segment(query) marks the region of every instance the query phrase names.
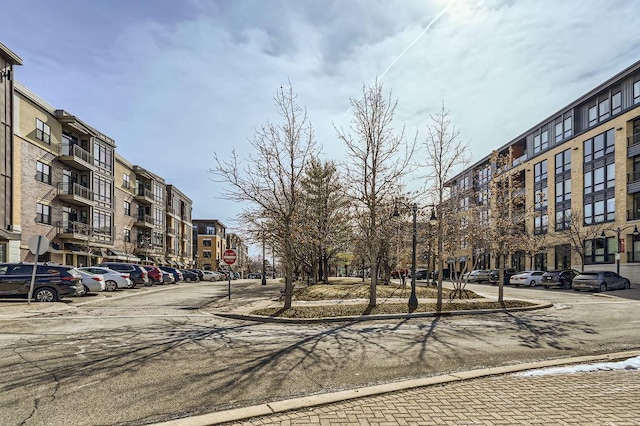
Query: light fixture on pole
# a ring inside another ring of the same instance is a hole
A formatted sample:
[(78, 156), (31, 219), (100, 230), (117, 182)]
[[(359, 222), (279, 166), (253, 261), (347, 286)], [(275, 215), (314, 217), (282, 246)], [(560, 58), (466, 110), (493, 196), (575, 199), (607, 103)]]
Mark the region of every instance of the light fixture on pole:
[[(418, 301), (416, 293), (416, 265), (417, 235), (417, 212), (419, 208), (416, 203), (411, 204), (412, 220), (412, 254), (411, 277), (411, 292), (408, 304), (409, 310), (414, 311), (418, 305)], [(428, 205), (424, 207), (432, 207), (429, 223), (431, 226), (435, 225), (437, 222), (433, 205)], [(400, 215), (397, 206), (398, 201), (396, 201), (392, 217), (399, 217)]]
[(264, 228), (262, 231), (262, 272), (261, 285), (265, 285), (267, 284), (266, 279), (266, 263), (265, 265), (266, 260), (265, 243), (265, 237)]
[[(616, 264), (616, 272), (619, 276), (620, 272), (620, 253), (621, 249), (620, 238), (621, 233), (623, 230), (631, 228), (632, 225), (621, 228), (619, 227), (615, 229), (610, 229), (611, 231), (616, 232), (617, 243)], [(640, 231), (638, 230), (637, 225), (633, 225), (634, 229), (632, 233), (634, 237), (638, 237), (640, 235)], [(605, 230), (603, 230), (600, 237), (603, 239), (606, 239)]]

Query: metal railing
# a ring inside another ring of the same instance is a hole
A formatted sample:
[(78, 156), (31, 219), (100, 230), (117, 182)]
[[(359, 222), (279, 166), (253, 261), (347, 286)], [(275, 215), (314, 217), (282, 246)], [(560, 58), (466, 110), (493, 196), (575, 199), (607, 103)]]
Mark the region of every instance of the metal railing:
[(93, 165), (93, 155), (89, 152), (80, 147), (79, 145), (75, 144), (62, 143), (60, 146), (60, 155), (65, 156), (71, 156), (76, 157), (80, 159), (85, 162)]
[(78, 184), (79, 183), (71, 183), (59, 182), (57, 186), (59, 194), (72, 195), (78, 196), (86, 199), (92, 201), (94, 200), (94, 192), (88, 188)]
[(154, 219), (151, 215), (145, 214), (138, 214), (137, 219), (138, 222), (143, 222), (153, 224), (155, 223)]
[(640, 143), (640, 132), (639, 132), (632, 135), (627, 138), (629, 147), (637, 144)]
[(136, 191), (136, 196), (143, 196), (146, 198), (152, 199), (154, 198), (150, 189), (138, 187)]

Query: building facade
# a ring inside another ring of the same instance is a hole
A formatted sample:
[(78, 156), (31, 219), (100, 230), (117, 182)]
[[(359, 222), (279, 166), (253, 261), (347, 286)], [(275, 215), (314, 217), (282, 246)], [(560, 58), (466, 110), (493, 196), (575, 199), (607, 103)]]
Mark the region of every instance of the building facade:
[(166, 185), (166, 231), (165, 235), (166, 241), (166, 258), (168, 263), (173, 266), (182, 267), (194, 267), (193, 244), (192, 240), (193, 236), (192, 213), (192, 200), (177, 188), (172, 185)]
[(213, 219), (192, 219), (193, 233), (193, 250), (196, 267), (200, 269), (211, 270), (217, 270), (221, 265), (221, 260), (222, 254), (226, 248), (226, 227), (220, 221)]
[(0, 262), (9, 261), (19, 261), (20, 255), (21, 228), (20, 221), (20, 179), (16, 176), (19, 165), (19, 158), (13, 147), (14, 117), (14, 101), (13, 97), (14, 85), (14, 66), (22, 65), (22, 60), (15, 54), (0, 42), (0, 160), (0, 202)]
[[(640, 63), (639, 61), (539, 123), (497, 150), (497, 154), (508, 160), (509, 172), (520, 184), (513, 192), (523, 195), (524, 206), (520, 214), (525, 214), (523, 232), (545, 243), (534, 253), (516, 250), (509, 254), (506, 266), (521, 269), (580, 269), (584, 258), (585, 269), (620, 269), (620, 273), (635, 282), (640, 282), (640, 237), (634, 228), (640, 224)], [(498, 169), (494, 156), (488, 155), (448, 182), (460, 211), (475, 209), (483, 210), (488, 227), (492, 202), (491, 185)], [(488, 247), (467, 246), (456, 255), (448, 259), (450, 268), (461, 269), (469, 262), (477, 268), (499, 267), (498, 258)], [(582, 253), (577, 253), (576, 244), (568, 243), (570, 233), (590, 236), (579, 244)], [(576, 229), (570, 229), (572, 221), (578, 225)], [(595, 229), (601, 232), (588, 232)]]

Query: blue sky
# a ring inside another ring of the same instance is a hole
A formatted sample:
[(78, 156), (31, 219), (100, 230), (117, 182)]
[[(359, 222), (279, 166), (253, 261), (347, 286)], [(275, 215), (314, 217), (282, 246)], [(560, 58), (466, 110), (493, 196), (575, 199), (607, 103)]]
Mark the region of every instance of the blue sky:
[[(214, 166), (213, 153), (223, 156), (234, 148), (245, 154), (254, 129), (274, 117), (273, 98), (277, 88), (289, 79), (308, 113), (326, 158), (339, 159), (345, 154), (333, 128), (349, 125), (349, 101), (380, 76), (386, 90), (398, 99), (396, 127), (406, 125), (407, 132), (423, 138), (429, 117), (444, 102), (462, 138), (470, 143), (472, 160), (478, 160), (639, 59), (640, 43), (637, 30), (640, 2), (629, 0), (306, 0), (108, 0), (3, 0), (2, 21), (0, 40), (24, 60), (15, 78), (57, 108), (64, 109), (116, 140), (119, 152), (129, 160), (164, 177), (194, 200), (194, 218), (217, 218), (233, 230), (240, 206), (220, 198), (220, 187), (208, 170)], [(446, 8), (446, 12), (425, 32), (426, 27)]]

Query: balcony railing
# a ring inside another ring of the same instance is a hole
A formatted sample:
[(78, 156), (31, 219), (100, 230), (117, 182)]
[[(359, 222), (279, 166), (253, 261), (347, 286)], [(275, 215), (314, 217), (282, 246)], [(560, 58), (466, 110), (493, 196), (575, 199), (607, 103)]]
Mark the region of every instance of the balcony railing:
[(136, 196), (142, 196), (146, 198), (153, 199), (152, 191), (146, 188), (142, 188), (138, 187), (136, 191)]
[(76, 183), (72, 183), (58, 182), (58, 193), (64, 195), (72, 195), (80, 197), (92, 201), (94, 200), (94, 192), (88, 188), (80, 185)]
[(640, 143), (640, 132), (638, 132), (627, 138), (628, 142), (628, 147), (635, 145), (639, 143)]
[(138, 222), (143, 222), (151, 224), (153, 224), (155, 223), (154, 219), (151, 215), (145, 214), (138, 214), (137, 219)]
[(62, 143), (60, 146), (60, 155), (65, 156), (72, 156), (77, 158), (89, 164), (93, 164), (93, 157), (91, 153), (85, 150), (78, 145), (74, 144)]

